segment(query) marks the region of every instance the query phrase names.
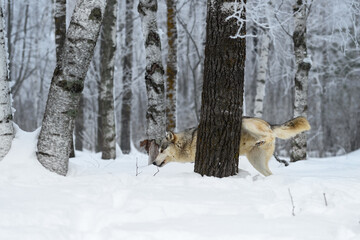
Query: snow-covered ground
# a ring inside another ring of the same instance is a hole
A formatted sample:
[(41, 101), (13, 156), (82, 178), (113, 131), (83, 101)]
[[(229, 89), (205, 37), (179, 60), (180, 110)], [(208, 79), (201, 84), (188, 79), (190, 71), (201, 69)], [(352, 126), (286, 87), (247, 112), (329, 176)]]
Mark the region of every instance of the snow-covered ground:
[[(270, 167), (275, 175), (266, 178), (261, 176), (248, 164), (246, 159), (241, 159), (240, 167), (244, 170), (237, 176), (221, 179), (210, 177), (202, 177), (193, 172), (193, 164), (169, 163), (154, 176), (157, 171), (156, 166), (146, 166), (147, 156), (140, 153), (134, 153), (129, 156), (120, 155), (115, 161), (100, 161), (100, 155), (87, 152), (77, 152), (77, 158), (71, 159), (67, 178), (47, 171), (37, 162), (35, 154), (37, 133), (28, 133), (18, 130), (10, 152), (0, 163), (0, 240), (113, 240), (124, 239), (128, 240), (177, 239), (185, 240), (236, 239), (250, 240), (254, 239), (299, 240), (310, 239), (319, 240), (323, 239), (354, 240), (360, 239), (360, 151), (340, 157), (321, 159), (313, 159), (292, 164), (288, 167), (283, 167), (273, 159)], [(138, 163), (138, 174), (136, 177), (136, 163)]]

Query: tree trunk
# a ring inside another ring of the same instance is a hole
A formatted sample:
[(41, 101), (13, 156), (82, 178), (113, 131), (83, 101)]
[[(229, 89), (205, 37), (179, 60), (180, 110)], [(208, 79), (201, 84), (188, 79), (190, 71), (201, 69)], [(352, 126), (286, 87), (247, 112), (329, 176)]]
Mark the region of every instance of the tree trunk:
[(0, 1), (0, 159), (1, 161), (10, 149), (13, 137), (14, 137), (14, 132), (12, 122), (12, 116), (13, 118), (11, 107), (11, 100), (9, 82), (8, 73), (7, 58), (7, 54), (5, 46), (4, 24), (2, 4), (2, 1)]
[(84, 106), (85, 106), (84, 102), (84, 98), (83, 93), (80, 98), (78, 111), (78, 115), (75, 121), (75, 149), (82, 152), (83, 148), (84, 128)]
[(101, 38), (101, 48), (100, 52), (101, 62), (100, 72), (101, 70), (100, 100), (99, 111), (101, 116), (102, 142), (101, 146), (102, 152), (102, 159), (116, 159), (116, 139), (115, 122), (114, 99), (114, 69), (116, 46), (116, 30), (117, 8), (117, 0), (108, 0), (106, 8), (102, 27)]
[(167, 0), (167, 27), (168, 47), (168, 51), (166, 71), (166, 131), (174, 131), (176, 128), (176, 102), (177, 90), (176, 86), (177, 80), (177, 36), (176, 13), (176, 4), (175, 0)]
[(132, 82), (132, 68), (133, 40), (132, 36), (133, 32), (133, 12), (134, 0), (126, 0), (126, 16), (125, 29), (126, 33), (125, 40), (125, 46), (126, 52), (124, 56), (123, 69), (123, 94), (122, 99), (121, 122), (121, 134), (120, 136), (121, 140), (120, 147), (123, 154), (129, 154), (131, 150), (131, 145), (130, 147), (131, 139), (131, 121), (132, 99), (132, 88), (131, 90)]
[(61, 175), (66, 175), (68, 168), (68, 164), (70, 149), (70, 145), (69, 140), (72, 136), (73, 128), (72, 122), (77, 114), (78, 105), (81, 93), (83, 89), (85, 76), (93, 54), (96, 41), (98, 37), (106, 2), (105, 0), (79, 0), (76, 5), (68, 30), (61, 62), (55, 69), (52, 79), (41, 130), (37, 146), (38, 148), (37, 156), (39, 161), (44, 167)]
[[(56, 59), (58, 66), (62, 60), (62, 55), (64, 44), (66, 37), (66, 0), (55, 0), (55, 11), (54, 15), (55, 25), (55, 33), (56, 55)], [(70, 151), (69, 156), (70, 158), (75, 157), (75, 152), (73, 139), (73, 135), (71, 135), (70, 142)]]
[(9, 60), (8, 64), (9, 64), (8, 68), (10, 72), (8, 75), (9, 81), (10, 83), (12, 79), (11, 75), (12, 65), (12, 35), (13, 17), (13, 0), (8, 0), (7, 9), (8, 18), (6, 19), (8, 20), (7, 25), (7, 37), (8, 41), (7, 42), (8, 48)]
[[(307, 117), (307, 100), (308, 80), (308, 76), (311, 65), (310, 61), (307, 56), (306, 35), (306, 21), (307, 17), (306, 6), (306, 1), (296, 0), (293, 10), (295, 21), (295, 29), (293, 35), (294, 48), (295, 60), (297, 68), (295, 75), (294, 115), (294, 117), (302, 116)], [(306, 133), (303, 133), (296, 136), (292, 141), (292, 145), (290, 157), (292, 162), (306, 159), (306, 146), (307, 142)]]
[[(160, 140), (165, 134), (165, 118), (164, 95), (164, 69), (161, 60), (161, 44), (157, 26), (156, 15), (158, 5), (156, 0), (140, 0), (139, 3), (138, 8), (141, 18), (143, 34), (145, 42), (146, 58), (145, 80), (148, 99), (148, 106), (146, 115), (147, 123), (146, 132), (148, 139), (150, 142), (150, 149), (156, 149), (156, 145), (158, 145)], [(150, 153), (149, 158), (149, 164), (152, 163), (156, 156)]]
[[(246, 45), (245, 38), (236, 39), (229, 37), (234, 35), (238, 28), (237, 21), (233, 19), (225, 20), (233, 11), (232, 3), (222, 0), (208, 0), (208, 9), (206, 33), (204, 76), (201, 112), (196, 152), (195, 168), (194, 171), (202, 175), (221, 177), (225, 177), (234, 175), (238, 173), (239, 148), (240, 142), (243, 99), (244, 73), (245, 63)], [(241, 30), (242, 37), (246, 34), (245, 23)], [(245, 8), (241, 17), (245, 20)]]
[(258, 65), (257, 75), (256, 82), (256, 93), (254, 109), (254, 115), (255, 117), (262, 118), (263, 114), (263, 102), (265, 95), (265, 87), (267, 75), (268, 61), (269, 56), (270, 40), (270, 36), (268, 32), (264, 32), (262, 36), (262, 38), (260, 54)]
[(59, 65), (59, 61), (61, 61), (61, 56), (63, 49), (64, 44), (66, 37), (66, 0), (55, 0), (55, 12), (54, 16), (55, 22), (55, 34), (56, 52), (56, 56), (57, 62)]

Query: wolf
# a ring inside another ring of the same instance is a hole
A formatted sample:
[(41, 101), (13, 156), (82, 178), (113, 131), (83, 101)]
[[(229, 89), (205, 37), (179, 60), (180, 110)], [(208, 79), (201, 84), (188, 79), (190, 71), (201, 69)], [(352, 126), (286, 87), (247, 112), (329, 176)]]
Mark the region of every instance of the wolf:
[[(275, 147), (275, 138), (288, 139), (311, 128), (309, 123), (305, 117), (297, 117), (279, 125), (272, 125), (265, 121), (259, 118), (247, 117), (243, 117), (242, 122), (241, 134), (239, 150), (241, 155), (246, 156), (253, 167), (266, 177), (272, 174), (269, 168), (268, 163), (274, 153)], [(195, 158), (197, 137), (197, 128), (191, 128), (179, 133), (167, 132), (165, 137), (161, 142), (158, 155), (152, 164), (161, 167), (170, 162), (194, 162)]]

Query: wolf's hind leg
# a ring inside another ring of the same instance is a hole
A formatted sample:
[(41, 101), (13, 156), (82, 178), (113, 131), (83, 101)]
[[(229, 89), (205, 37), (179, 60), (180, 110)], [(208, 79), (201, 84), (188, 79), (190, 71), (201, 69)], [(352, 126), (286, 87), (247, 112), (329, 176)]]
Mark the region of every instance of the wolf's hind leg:
[(268, 176), (272, 174), (268, 166), (268, 160), (269, 162), (267, 151), (266, 151), (263, 149), (258, 147), (254, 147), (247, 155), (247, 157), (249, 161), (255, 169), (265, 176)]

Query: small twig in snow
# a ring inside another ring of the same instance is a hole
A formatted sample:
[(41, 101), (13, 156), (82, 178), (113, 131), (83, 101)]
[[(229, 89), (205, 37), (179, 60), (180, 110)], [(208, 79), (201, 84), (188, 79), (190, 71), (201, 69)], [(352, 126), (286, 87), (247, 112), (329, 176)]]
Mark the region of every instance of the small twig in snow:
[(138, 169), (139, 169), (138, 164), (138, 158), (136, 158), (136, 176), (137, 176), (143, 172), (139, 172)]
[(328, 205), (328, 203), (326, 198), (326, 194), (324, 193), (323, 193), (325, 204), (326, 208)]
[(157, 166), (157, 172), (155, 172), (153, 176), (154, 176), (158, 175), (156, 174), (159, 173), (159, 168)]
[(293, 209), (292, 207), (292, 215), (295, 216), (294, 209), (295, 211), (295, 208), (293, 198), (289, 187), (288, 190), (290, 197)]

